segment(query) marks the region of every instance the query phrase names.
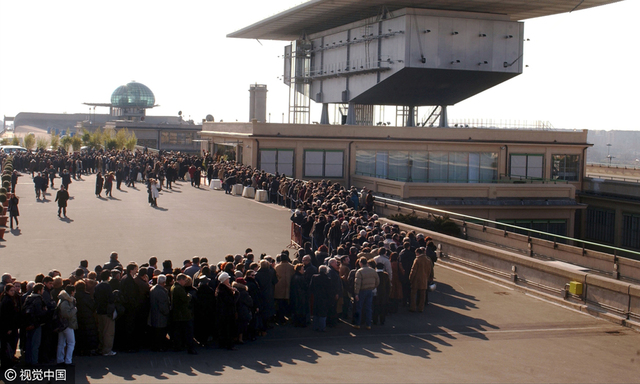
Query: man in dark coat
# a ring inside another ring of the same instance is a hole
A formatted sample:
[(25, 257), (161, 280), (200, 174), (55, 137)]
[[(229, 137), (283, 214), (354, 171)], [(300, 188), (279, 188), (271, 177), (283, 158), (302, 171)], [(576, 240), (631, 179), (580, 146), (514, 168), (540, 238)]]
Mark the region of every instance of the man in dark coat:
[(173, 341), (175, 350), (183, 350), (186, 345), (189, 354), (197, 354), (195, 347), (195, 343), (193, 339), (193, 329), (191, 321), (193, 318), (189, 305), (191, 298), (187, 293), (185, 287), (188, 279), (187, 275), (181, 273), (176, 277), (176, 281), (171, 289), (171, 301), (172, 305), (171, 312), (171, 320), (174, 326)]
[(218, 338), (220, 347), (230, 350), (234, 349), (233, 344), (233, 340), (236, 335), (236, 327), (237, 309), (236, 304), (239, 299), (239, 292), (229, 284), (230, 279), (228, 273), (223, 272), (218, 275), (219, 284), (216, 289), (216, 309), (218, 313)]
[(137, 313), (141, 307), (142, 295), (135, 280), (135, 277), (138, 271), (138, 267), (136, 263), (131, 263), (127, 265), (125, 274), (121, 281), (120, 290), (125, 301), (124, 304), (125, 313), (118, 321), (123, 332), (122, 336), (117, 339), (122, 342), (122, 346), (125, 351), (132, 352), (136, 352), (140, 346), (135, 342), (136, 338), (135, 330)]
[(409, 304), (410, 290), (409, 273), (407, 273), (411, 270), (415, 257), (415, 252), (412, 246), (410, 241), (405, 241), (403, 244), (403, 248), (399, 254), (399, 260), (402, 267), (406, 273), (401, 277), (402, 288), (403, 294), (403, 306), (407, 306)]
[(304, 268), (303, 264), (296, 264), (294, 268), (295, 272), (291, 280), (290, 287), (290, 303), (293, 315), (293, 323), (294, 327), (306, 327), (306, 317), (309, 311), (308, 298), (308, 293), (309, 285), (306, 281), (305, 277), (303, 273)]
[(10, 218), (10, 228), (14, 230), (13, 222), (15, 219), (16, 227), (19, 225), (18, 221), (19, 211), (18, 206), (19, 202), (19, 198), (14, 193), (8, 202), (8, 210)]
[(80, 355), (88, 355), (98, 347), (98, 328), (95, 315), (96, 313), (96, 305), (94, 300), (86, 290), (86, 284), (84, 280), (80, 280), (75, 283), (75, 294), (77, 313), (78, 328), (76, 331), (76, 344), (75, 351)]
[(115, 299), (112, 287), (109, 283), (110, 271), (105, 268), (100, 275), (101, 282), (96, 287), (94, 293), (94, 297), (98, 322), (99, 350), (97, 351), (105, 356), (112, 356), (116, 353), (112, 351), (115, 332), (115, 319), (114, 321)]
[(69, 194), (66, 190), (65, 186), (63, 184), (58, 191), (56, 195), (55, 201), (58, 202), (58, 217), (60, 217), (61, 213), (63, 213), (65, 218), (67, 217), (66, 213), (67, 203), (68, 199), (69, 201)]
[(313, 318), (313, 330), (324, 332), (326, 329), (326, 320), (331, 302), (331, 295), (332, 293), (331, 282), (328, 276), (328, 267), (324, 265), (319, 267), (319, 273), (312, 277), (309, 290), (313, 298), (313, 308), (312, 312)]

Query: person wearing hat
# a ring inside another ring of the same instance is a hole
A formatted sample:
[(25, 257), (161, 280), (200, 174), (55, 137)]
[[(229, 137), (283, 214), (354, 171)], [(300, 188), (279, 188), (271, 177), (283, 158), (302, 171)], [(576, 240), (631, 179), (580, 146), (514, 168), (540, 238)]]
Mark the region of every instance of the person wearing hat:
[(239, 277), (232, 283), (232, 287), (238, 291), (237, 314), (238, 314), (236, 322), (237, 324), (237, 338), (239, 344), (244, 344), (245, 335), (247, 334), (248, 326), (252, 318), (253, 309), (254, 305), (253, 300), (248, 291), (245, 279), (243, 277)]
[(236, 306), (240, 297), (238, 290), (232, 287), (229, 280), (230, 278), (229, 274), (225, 272), (221, 272), (218, 276), (218, 285), (215, 292), (216, 300), (216, 309), (218, 313), (218, 339), (220, 347), (230, 350), (234, 350), (233, 341), (237, 332), (236, 320), (237, 314), (237, 310)]

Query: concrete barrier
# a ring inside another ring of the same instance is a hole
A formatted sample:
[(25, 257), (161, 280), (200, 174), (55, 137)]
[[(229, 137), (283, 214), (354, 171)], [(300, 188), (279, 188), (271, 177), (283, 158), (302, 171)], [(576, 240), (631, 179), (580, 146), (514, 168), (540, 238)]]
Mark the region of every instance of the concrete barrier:
[[(580, 266), (557, 260), (543, 260), (493, 246), (478, 243), (430, 231), (385, 219), (380, 220), (399, 225), (402, 230), (408, 231), (412, 230), (430, 236), (439, 247), (441, 264), (456, 269), (461, 269), (503, 284), (508, 284), (514, 288), (599, 317), (640, 330), (640, 285), (629, 283), (593, 273)], [(571, 281), (581, 282), (584, 287), (582, 294), (578, 295), (571, 294), (567, 288)]]
[[(540, 258), (557, 260), (589, 269), (604, 276), (640, 284), (640, 261), (621, 257), (580, 247), (532, 237), (491, 227), (451, 218), (463, 230), (466, 239), (483, 243), (490, 243), (523, 255), (535, 256)], [(426, 213), (407, 208), (385, 207), (381, 204), (376, 206), (376, 211), (385, 216), (401, 213), (405, 214), (414, 213), (418, 215), (426, 216)]]

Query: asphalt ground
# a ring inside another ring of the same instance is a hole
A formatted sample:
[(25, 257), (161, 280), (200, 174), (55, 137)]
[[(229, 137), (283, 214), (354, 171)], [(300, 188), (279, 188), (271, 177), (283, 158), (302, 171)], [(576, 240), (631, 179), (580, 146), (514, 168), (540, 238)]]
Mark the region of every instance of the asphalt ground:
[[(387, 318), (385, 325), (373, 326), (372, 330), (356, 329), (344, 323), (320, 333), (287, 325), (277, 326), (265, 336), (229, 351), (212, 348), (199, 348), (197, 356), (174, 352), (119, 353), (112, 357), (75, 357), (76, 382), (189, 383), (193, 382), (344, 383), (640, 383), (640, 333), (564, 308), (438, 264), (436, 268), (437, 291), (430, 294), (430, 303), (423, 314), (410, 313), (405, 308)], [(289, 243), (289, 210), (206, 189), (197, 190), (183, 181), (172, 191), (163, 191), (155, 209), (149, 206), (144, 185), (113, 192), (114, 199), (99, 199), (94, 196), (94, 175), (72, 183), (67, 220), (58, 218), (52, 193), (46, 202), (36, 202), (30, 176), (24, 176), (18, 186), (21, 213), (20, 230), (5, 234), (5, 241), (0, 243), (0, 271), (13, 273), (20, 279), (33, 279), (36, 273), (58, 268), (65, 275), (73, 270), (81, 259), (88, 258), (90, 267), (107, 261), (110, 250), (119, 252), (121, 261), (145, 262), (152, 255), (173, 260), (175, 265), (195, 255), (208, 257), (210, 261), (219, 261), (228, 253), (241, 253), (247, 248), (274, 255)]]

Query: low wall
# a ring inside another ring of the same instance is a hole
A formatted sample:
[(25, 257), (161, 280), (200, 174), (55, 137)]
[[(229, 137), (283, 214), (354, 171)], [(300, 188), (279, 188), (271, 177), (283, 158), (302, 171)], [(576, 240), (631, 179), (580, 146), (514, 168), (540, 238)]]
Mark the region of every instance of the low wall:
[[(624, 280), (633, 283), (640, 283), (640, 261), (570, 245), (541, 239), (506, 231), (491, 227), (464, 221), (455, 218), (451, 218), (462, 229), (465, 239), (478, 242), (494, 244), (523, 255), (534, 256), (538, 258), (557, 260), (595, 271), (601, 275), (618, 280)], [(415, 210), (401, 207), (389, 206), (385, 208), (383, 204), (378, 204), (376, 210), (384, 216), (396, 214), (408, 214), (413, 213), (419, 216), (427, 217), (427, 212), (422, 212)]]
[[(545, 298), (560, 304), (633, 328), (640, 330), (640, 285), (630, 283), (591, 273), (578, 266), (556, 260), (541, 260), (507, 250), (445, 235), (385, 219), (380, 220), (398, 224), (402, 230), (412, 230), (432, 237), (439, 248), (440, 258), (439, 263), (457, 269), (461, 269), (484, 277)], [(583, 293), (575, 296), (568, 291), (568, 284), (573, 281), (583, 283)]]

